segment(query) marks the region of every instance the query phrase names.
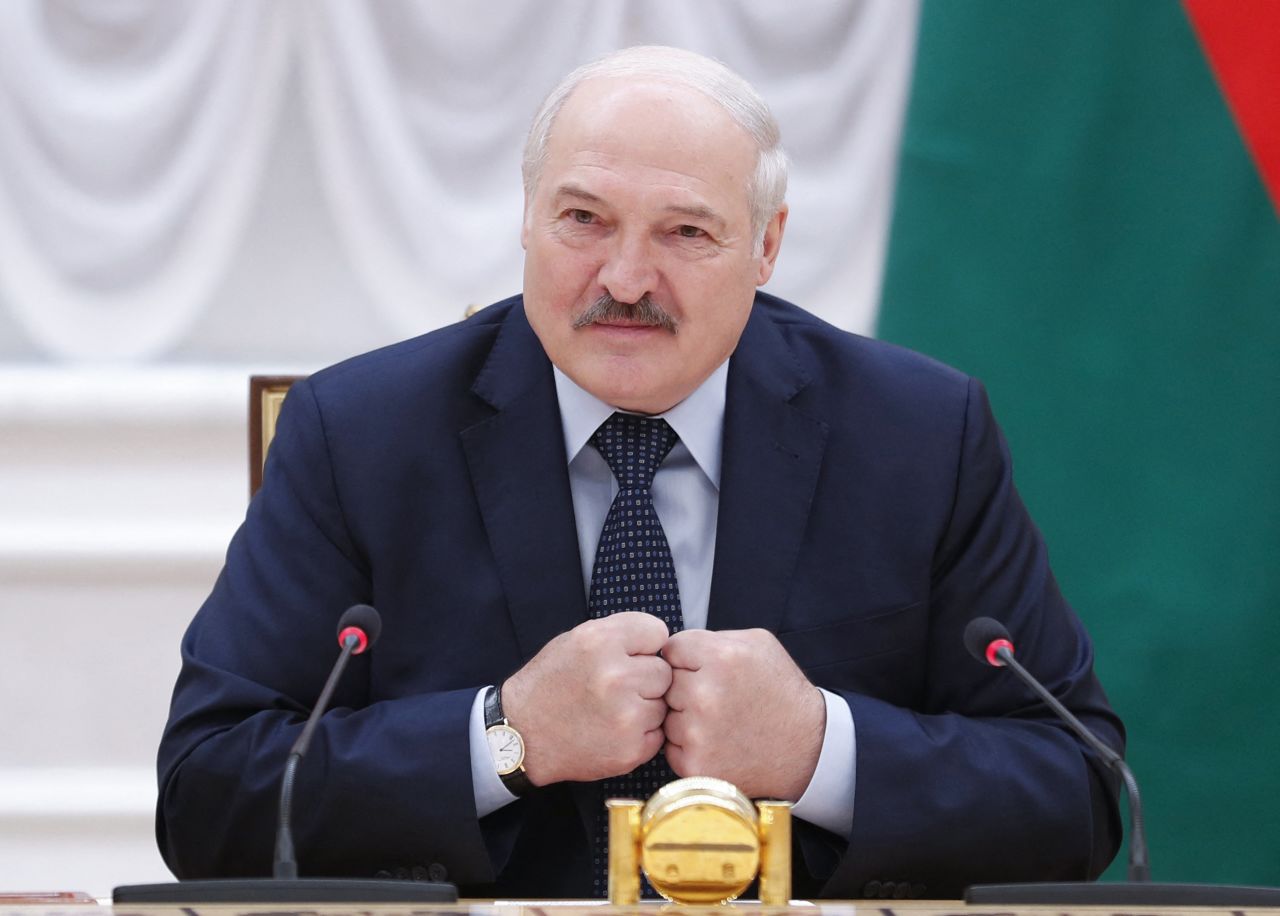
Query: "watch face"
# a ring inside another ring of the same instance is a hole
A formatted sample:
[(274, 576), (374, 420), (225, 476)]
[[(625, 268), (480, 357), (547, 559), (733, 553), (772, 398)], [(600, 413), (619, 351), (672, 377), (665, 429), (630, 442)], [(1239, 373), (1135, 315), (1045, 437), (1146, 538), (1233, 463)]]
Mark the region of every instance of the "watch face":
[(514, 772), (520, 767), (524, 756), (524, 743), (518, 732), (506, 725), (494, 725), (487, 729), (486, 737), (490, 751), (499, 775), (504, 776)]

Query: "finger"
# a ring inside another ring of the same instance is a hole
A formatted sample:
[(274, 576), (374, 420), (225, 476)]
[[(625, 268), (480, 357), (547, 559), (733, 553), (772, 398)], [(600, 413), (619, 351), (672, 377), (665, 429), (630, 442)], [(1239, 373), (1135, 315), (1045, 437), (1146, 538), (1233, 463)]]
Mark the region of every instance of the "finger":
[(629, 662), (634, 673), (636, 690), (642, 698), (649, 700), (662, 700), (670, 687), (673, 673), (669, 663), (656, 656), (635, 656)]
[(665, 734), (667, 742), (674, 744), (679, 747), (684, 747), (688, 739), (689, 717), (677, 711), (668, 710), (662, 724), (662, 729)]
[(666, 692), (664, 698), (667, 706), (673, 711), (682, 711), (689, 708), (691, 694), (696, 677), (696, 673), (682, 669), (672, 669), (670, 686)]
[(668, 764), (676, 775), (681, 777), (689, 775), (686, 764), (686, 755), (682, 747), (668, 739), (662, 749)]
[(655, 700), (644, 703), (639, 716), (639, 723), (646, 733), (655, 730), (662, 730), (669, 710), (661, 700)]
[(668, 627), (659, 617), (643, 612), (629, 611), (614, 614), (602, 619), (614, 632), (620, 640), (622, 648), (630, 655), (647, 655), (656, 656), (666, 643), (669, 635)]
[(704, 657), (721, 638), (720, 634), (713, 631), (698, 629), (690, 629), (673, 634), (667, 639), (662, 651), (662, 657), (674, 668), (695, 671), (702, 667)]
[(662, 749), (665, 743), (665, 738), (663, 730), (659, 727), (645, 733), (643, 745), (643, 757), (640, 763), (650, 760)]

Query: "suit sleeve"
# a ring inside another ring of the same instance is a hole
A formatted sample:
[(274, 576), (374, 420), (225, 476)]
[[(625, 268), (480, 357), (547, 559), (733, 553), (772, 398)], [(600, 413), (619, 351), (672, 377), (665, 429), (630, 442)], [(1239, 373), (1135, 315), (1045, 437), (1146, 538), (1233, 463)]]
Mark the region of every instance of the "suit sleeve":
[(810, 871), (824, 879), (814, 891), (831, 898), (874, 895), (876, 886), (909, 887), (913, 896), (954, 897), (972, 883), (1092, 879), (1113, 859), (1121, 836), (1116, 781), (1099, 760), (1010, 673), (978, 664), (963, 648), (962, 631), (972, 618), (985, 615), (1001, 619), (1012, 633), (1020, 661), (1108, 745), (1123, 753), (1124, 732), (1093, 673), (1090, 640), (1055, 584), (1043, 541), (1014, 488), (1009, 454), (980, 385), (970, 381), (955, 471), (954, 504), (934, 551), (930, 582), (926, 675), (920, 707), (904, 708), (867, 695), (845, 691), (857, 730), (856, 779), (852, 824), (847, 846), (829, 833), (803, 824), (799, 840)]
[[(322, 416), (308, 381), (297, 383), (287, 397), (261, 488), (230, 545), (225, 566), (211, 594), (190, 625), (182, 644), (182, 665), (159, 755), (158, 843), (166, 861), (179, 878), (270, 874), (280, 779), (289, 750), (336, 657), (336, 621), (348, 605), (373, 601), (369, 564), (347, 529), (326, 443)], [(469, 715), (478, 684), (464, 689), (380, 699), (371, 680), (367, 656), (354, 657), (329, 711), (322, 719), (295, 787), (294, 832), (302, 873), (372, 877), (379, 872), (418, 877), (442, 874), (462, 885), (492, 882), (493, 868), (474, 807), (468, 740)]]

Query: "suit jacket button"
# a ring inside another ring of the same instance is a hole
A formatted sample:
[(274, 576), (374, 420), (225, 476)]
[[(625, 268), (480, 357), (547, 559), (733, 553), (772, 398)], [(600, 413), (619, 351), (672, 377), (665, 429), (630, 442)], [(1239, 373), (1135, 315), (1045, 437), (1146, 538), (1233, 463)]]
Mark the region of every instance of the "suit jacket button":
[(443, 863), (433, 862), (428, 869), (428, 876), (431, 881), (440, 882), (447, 880), (448, 876), (448, 869)]
[(399, 880), (408, 880), (410, 876), (409, 870), (404, 867), (397, 867), (394, 871), (394, 877)]
[(869, 898), (876, 898), (880, 896), (881, 888), (880, 882), (876, 880), (871, 880), (864, 886), (863, 893), (864, 897)]
[(895, 899), (905, 899), (911, 896), (911, 885), (907, 882), (900, 882), (896, 884), (894, 895)]
[(392, 873), (385, 869), (381, 869), (374, 873), (374, 879), (392, 879)]
[(882, 881), (879, 896), (882, 899), (889, 899), (894, 897), (897, 889), (897, 884), (892, 881)]
[(411, 871), (411, 876), (414, 881), (423, 881), (427, 879), (427, 868), (422, 865), (414, 865)]
[(912, 897), (918, 899), (922, 899), (925, 897), (927, 890), (927, 886), (922, 883), (916, 883), (912, 885)]

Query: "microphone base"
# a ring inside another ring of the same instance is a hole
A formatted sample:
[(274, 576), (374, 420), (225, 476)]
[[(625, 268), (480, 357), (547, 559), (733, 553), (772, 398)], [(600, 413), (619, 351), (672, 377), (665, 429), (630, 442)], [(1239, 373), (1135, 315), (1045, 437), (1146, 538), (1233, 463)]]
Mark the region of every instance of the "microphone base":
[(456, 885), (449, 883), (389, 880), (308, 878), (290, 880), (263, 878), (259, 879), (217, 879), (120, 886), (113, 889), (112, 904), (150, 905), (235, 904), (293, 904), (376, 903), (404, 904), (455, 903), (458, 898)]
[(1035, 883), (971, 886), (965, 890), (964, 899), (967, 904), (988, 905), (1027, 905), (1141, 907), (1192, 907), (1243, 908), (1280, 906), (1280, 888), (1179, 883), (1135, 882), (1125, 883), (1068, 882), (1064, 883)]

